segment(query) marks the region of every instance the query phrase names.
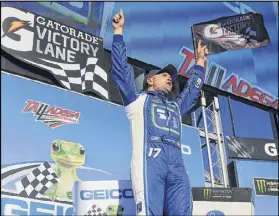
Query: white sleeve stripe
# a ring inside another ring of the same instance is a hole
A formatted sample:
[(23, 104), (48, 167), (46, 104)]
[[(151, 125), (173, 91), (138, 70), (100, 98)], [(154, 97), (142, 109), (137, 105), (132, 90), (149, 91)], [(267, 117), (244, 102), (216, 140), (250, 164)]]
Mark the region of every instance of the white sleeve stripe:
[(142, 106), (144, 106), (145, 101), (147, 96), (146, 94), (141, 94), (135, 101), (126, 106), (125, 107), (126, 114), (129, 116), (130, 115), (135, 112)]

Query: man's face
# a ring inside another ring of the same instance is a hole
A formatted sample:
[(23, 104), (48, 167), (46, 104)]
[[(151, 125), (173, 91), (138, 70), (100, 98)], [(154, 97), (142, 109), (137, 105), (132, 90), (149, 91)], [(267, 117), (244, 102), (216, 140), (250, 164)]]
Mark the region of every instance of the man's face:
[(157, 91), (170, 92), (172, 89), (172, 81), (171, 76), (166, 72), (162, 72), (164, 73), (157, 74), (149, 78), (148, 81), (149, 85), (153, 87), (153, 89)]

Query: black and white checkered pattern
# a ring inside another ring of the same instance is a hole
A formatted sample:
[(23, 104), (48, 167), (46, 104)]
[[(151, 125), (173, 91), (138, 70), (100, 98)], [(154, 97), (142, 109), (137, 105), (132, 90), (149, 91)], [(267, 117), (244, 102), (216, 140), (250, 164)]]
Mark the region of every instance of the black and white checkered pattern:
[(36, 168), (30, 173), (22, 179), (19, 181), (15, 183), (17, 191), (21, 197), (22, 196), (31, 198), (35, 198), (38, 194), (42, 194), (42, 195), (53, 185), (59, 182), (59, 178), (48, 162), (44, 162), (44, 163), (40, 165)]
[[(57, 63), (57, 66), (58, 65), (63, 69), (64, 73), (60, 70), (60, 74), (56, 74), (60, 82), (67, 88), (73, 90), (77, 90), (83, 92), (95, 90), (97, 92), (107, 99), (108, 99), (108, 91), (106, 87), (106, 84), (108, 81), (107, 73), (100, 67), (97, 64), (98, 59), (93, 57), (89, 57), (87, 60), (85, 67), (81, 68), (81, 64), (69, 64)], [(43, 60), (49, 63), (52, 63), (49, 61), (45, 60)], [(56, 71), (52, 71), (53, 73)]]
[(229, 150), (232, 155), (233, 152), (234, 156), (244, 158), (252, 158), (251, 151), (243, 145), (241, 145), (241, 143), (233, 137), (231, 137), (227, 136), (227, 141)]
[(245, 38), (248, 43), (256, 43), (258, 42), (257, 39), (256, 31), (252, 30), (251, 27), (248, 27), (246, 30)]
[(68, 89), (79, 92), (83, 93), (88, 92), (95, 92), (105, 99), (109, 100), (109, 94), (108, 90), (109, 86), (108, 80), (108, 76), (107, 72), (103, 70), (98, 64), (97, 66), (98, 58), (92, 57), (88, 57), (84, 63), (75, 63), (69, 64), (56, 62), (41, 58), (37, 58), (36, 62), (22, 58), (22, 60), (50, 71), (61, 84)]
[(84, 216), (106, 216), (108, 215), (104, 212), (103, 211), (101, 208), (94, 204), (94, 206), (93, 204)]

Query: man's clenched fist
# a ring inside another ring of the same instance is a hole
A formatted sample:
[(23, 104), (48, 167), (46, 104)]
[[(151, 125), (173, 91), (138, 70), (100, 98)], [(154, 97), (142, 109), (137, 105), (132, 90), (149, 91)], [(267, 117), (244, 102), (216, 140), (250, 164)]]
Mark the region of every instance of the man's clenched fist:
[(124, 10), (120, 9), (119, 13), (116, 14), (113, 18), (112, 22), (113, 28), (116, 30), (114, 31), (122, 29), (124, 25), (124, 20), (125, 22), (123, 11)]
[(205, 68), (206, 71), (206, 64), (207, 60), (206, 56), (208, 55), (208, 49), (205, 44), (203, 47), (200, 39), (198, 42), (198, 46), (196, 50), (196, 64), (201, 66)]
[(208, 54), (208, 50), (205, 44), (203, 47), (200, 39), (198, 42), (198, 46), (196, 52), (196, 56), (197, 58), (206, 59), (206, 57)]

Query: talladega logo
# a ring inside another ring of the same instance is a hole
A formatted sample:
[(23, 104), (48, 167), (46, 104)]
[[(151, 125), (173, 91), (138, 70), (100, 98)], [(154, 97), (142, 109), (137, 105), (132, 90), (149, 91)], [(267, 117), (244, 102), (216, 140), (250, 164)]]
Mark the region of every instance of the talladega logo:
[[(278, 97), (277, 97), (266, 91), (257, 86), (250, 83), (239, 76), (233, 73), (229, 74), (227, 70), (220, 65), (212, 61), (208, 61), (208, 65), (206, 67), (206, 72), (205, 83), (212, 86), (225, 91), (230, 92), (234, 94), (247, 99), (273, 108), (278, 110)], [(186, 47), (182, 47), (179, 53), (184, 59), (179, 68), (179, 74), (184, 76), (189, 77), (194, 67), (195, 63), (195, 56), (192, 50)]]
[(25, 113), (33, 113), (36, 117), (36, 121), (41, 121), (49, 126), (49, 127), (54, 128), (67, 124), (77, 124), (79, 120), (80, 116), (80, 113), (78, 112), (73, 111), (64, 109), (60, 107), (52, 106), (48, 105), (48, 104), (37, 101), (29, 100), (26, 101), (27, 104), (23, 110), (22, 112)]

